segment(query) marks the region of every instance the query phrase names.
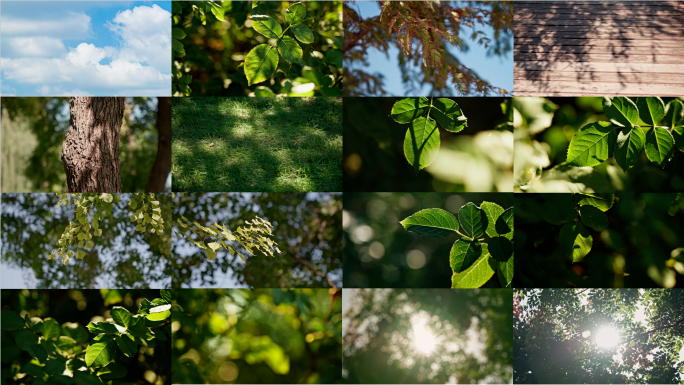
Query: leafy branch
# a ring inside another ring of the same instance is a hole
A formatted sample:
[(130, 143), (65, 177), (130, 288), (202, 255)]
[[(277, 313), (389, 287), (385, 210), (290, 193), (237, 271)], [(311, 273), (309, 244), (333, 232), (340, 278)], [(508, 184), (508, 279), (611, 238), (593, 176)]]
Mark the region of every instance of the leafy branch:
[[(513, 206), (505, 210), (497, 204), (485, 201), (478, 207), (472, 202), (465, 205), (458, 211), (458, 219), (453, 215), (445, 210), (439, 209), (428, 209), (422, 210), (406, 218), (400, 222), (406, 230), (433, 237), (449, 236), (454, 232), (462, 237), (454, 243), (450, 253), (450, 265), (453, 271), (452, 282), (452, 288), (476, 288), (482, 286), (496, 273), (502, 287), (507, 287), (513, 279), (514, 258), (513, 247), (514, 211)], [(483, 242), (488, 239), (488, 243)]]

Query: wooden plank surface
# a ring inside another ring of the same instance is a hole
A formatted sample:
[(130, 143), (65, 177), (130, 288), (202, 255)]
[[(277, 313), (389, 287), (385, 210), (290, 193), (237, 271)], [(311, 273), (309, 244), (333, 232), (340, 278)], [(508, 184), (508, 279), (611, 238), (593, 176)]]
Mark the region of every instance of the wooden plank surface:
[(657, 96), (684, 95), (684, 1), (563, 1), (515, 1), (514, 26), (514, 96), (587, 95), (608, 95)]

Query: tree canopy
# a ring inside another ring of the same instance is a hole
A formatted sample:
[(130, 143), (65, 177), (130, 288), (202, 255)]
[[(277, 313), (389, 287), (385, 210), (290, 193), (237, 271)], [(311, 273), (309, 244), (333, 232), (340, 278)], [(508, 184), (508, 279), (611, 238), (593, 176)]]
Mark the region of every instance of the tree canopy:
[(684, 291), (673, 289), (530, 289), (515, 291), (513, 315), (514, 327), (514, 383), (684, 383)]
[[(342, 249), (341, 231), (342, 223), (342, 198), (340, 194), (316, 193), (186, 193), (176, 194), (173, 217), (175, 231), (183, 230), (176, 224), (181, 215), (190, 223), (196, 222), (206, 227), (216, 222), (234, 230), (259, 217), (271, 223), (273, 235), (268, 237), (277, 243), (280, 252), (272, 255), (255, 250), (253, 254), (242, 247), (236, 248), (245, 260), (225, 249), (218, 250), (213, 260), (208, 259), (205, 250), (189, 243), (185, 236), (181, 239), (174, 238), (172, 254), (181, 257), (174, 259), (172, 274), (174, 287), (187, 287), (230, 284), (241, 287), (341, 287)], [(197, 240), (201, 240), (195, 235), (191, 235)]]
[(441, 290), (437, 289), (355, 289), (345, 291), (345, 300), (350, 302), (345, 306), (344, 323), (343, 372), (344, 383), (509, 383), (513, 372), (512, 339), (512, 325), (510, 321), (512, 309), (511, 290), (498, 289)]

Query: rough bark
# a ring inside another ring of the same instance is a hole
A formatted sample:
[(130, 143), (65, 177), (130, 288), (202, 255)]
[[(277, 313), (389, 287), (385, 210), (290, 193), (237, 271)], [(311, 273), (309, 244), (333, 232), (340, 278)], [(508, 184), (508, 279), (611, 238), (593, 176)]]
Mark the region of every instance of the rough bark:
[(124, 111), (124, 97), (71, 97), (70, 102), (70, 120), (63, 147), (61, 156), (66, 174), (69, 192), (90, 193), (98, 192), (121, 193), (121, 181), (119, 155), (120, 132)]
[(148, 181), (145, 192), (149, 193), (155, 193), (164, 191), (166, 180), (171, 169), (171, 97), (158, 97), (157, 123), (158, 135), (158, 148), (156, 157)]

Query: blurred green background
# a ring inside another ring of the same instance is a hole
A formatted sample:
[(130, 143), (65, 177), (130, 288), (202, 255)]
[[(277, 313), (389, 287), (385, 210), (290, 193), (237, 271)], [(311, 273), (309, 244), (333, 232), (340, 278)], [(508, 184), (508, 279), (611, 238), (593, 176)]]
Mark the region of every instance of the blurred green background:
[(513, 367), (513, 329), (512, 318), (513, 304), (511, 291), (504, 289), (472, 289), (462, 290), (440, 289), (344, 289), (344, 356), (343, 379), (344, 383), (420, 384), (425, 383), (488, 383), (501, 384), (512, 383)]
[(341, 379), (342, 354), (341, 347), (342, 319), (341, 289), (257, 289), (253, 290), (237, 289), (186, 289), (177, 291), (177, 303), (184, 311), (173, 310), (173, 379), (175, 383), (338, 383)]
[(389, 115), (395, 102), (404, 98), (345, 98), (343, 109), (345, 139), (343, 154), (345, 191), (403, 191), (486, 192), (491, 191), (512, 192), (513, 172), (513, 134), (505, 129), (497, 130), (497, 126), (508, 121), (501, 108), (504, 98), (450, 98), (458, 103), (468, 120), (468, 127), (456, 134), (439, 128), (441, 144), (439, 154), (433, 163), (416, 174), (404, 155), (403, 144), (409, 125), (396, 123)]
[[(496, 203), (506, 209), (513, 206), (513, 194), (489, 193), (469, 193), (459, 194), (437, 193), (344, 193), (343, 217), (344, 245), (343, 279), (345, 288), (358, 287), (417, 287), (450, 288), (453, 273), (449, 263), (450, 251), (454, 243), (460, 236), (455, 233), (446, 237), (430, 237), (407, 231), (399, 222), (420, 210), (430, 208), (440, 208), (456, 214), (460, 208), (468, 202), (472, 202), (479, 206), (484, 201)], [(495, 277), (482, 287), (501, 287)]]
[[(1, 293), (2, 310), (12, 310), (23, 316), (46, 318), (51, 317), (60, 325), (67, 323), (79, 323), (90, 340), (96, 335), (86, 331), (85, 326), (92, 321), (103, 321), (107, 318), (111, 318), (110, 311), (113, 306), (122, 306), (133, 314), (137, 314), (140, 302), (145, 298), (151, 300), (160, 296), (159, 290), (124, 290), (120, 289), (82, 290), (11, 290), (3, 289)], [(113, 382), (124, 384), (154, 385), (171, 384), (170, 347), (171, 343), (170, 328), (168, 323), (166, 327), (154, 328), (155, 339), (146, 342), (148, 346), (141, 346), (133, 357), (127, 358), (118, 348), (113, 359), (127, 368), (127, 376)], [(21, 368), (33, 358), (28, 352), (18, 348), (9, 332), (2, 330), (2, 384), (24, 383), (45, 384), (37, 379), (32, 382), (21, 381), (12, 379), (12, 370)], [(70, 384), (70, 382), (57, 381), (63, 378), (53, 378), (49, 383), (60, 384)]]
[[(303, 51), (303, 57), (309, 70), (305, 72), (301, 66), (296, 64), (291, 65), (280, 56), (274, 78), (249, 86), (241, 65), (252, 48), (269, 43), (268, 39), (251, 28), (250, 15), (268, 15), (277, 19), (284, 31), (288, 25), (285, 18), (287, 8), (296, 2), (278, 1), (221, 1), (226, 22), (220, 21), (210, 12), (206, 12), (204, 26), (198, 12), (194, 17), (192, 6), (173, 6), (173, 27), (181, 29), (187, 36), (179, 40), (184, 48), (185, 55), (181, 56), (174, 50), (174, 87), (178, 76), (190, 75), (192, 79), (188, 85), (193, 96), (253, 96), (256, 89), (263, 93), (258, 96), (272, 96), (276, 94), (299, 94), (294, 86), (327, 82), (312, 75), (314, 70), (322, 78), (330, 76), (335, 82), (332, 87), (323, 87), (316, 85), (315, 90), (300, 96), (342, 96), (342, 1), (303, 2), (307, 12), (305, 24), (312, 30), (314, 41), (311, 45), (298, 42)], [(339, 51), (339, 60), (330, 60), (328, 52)], [(184, 96), (182, 92), (175, 91), (173, 96)], [(286, 35), (293, 36), (289, 30)]]
[(555, 288), (560, 287), (590, 287), (599, 288), (622, 287), (684, 287), (684, 206), (672, 217), (667, 212), (677, 194), (635, 193), (616, 193), (614, 206), (606, 212), (610, 225), (599, 233), (587, 227), (593, 239), (593, 244), (589, 253), (581, 262), (573, 263), (571, 258), (564, 256), (559, 243), (559, 231), (563, 225), (552, 225), (542, 218), (542, 206), (546, 200), (544, 196), (553, 194), (515, 194), (515, 248), (516, 260), (513, 287)]
[[(515, 127), (515, 192), (610, 192), (623, 191), (646, 192), (663, 192), (684, 191), (684, 154), (676, 150), (673, 159), (662, 169), (648, 160), (644, 151), (635, 166), (626, 173), (619, 167), (613, 156), (598, 166), (591, 168), (579, 168), (564, 165), (570, 140), (579, 129), (589, 123), (608, 120), (603, 112), (602, 97), (555, 98), (517, 97), (513, 100), (515, 111), (514, 123)], [(662, 97), (665, 104), (674, 98)]]
[[(55, 98), (39, 97), (23, 98), (2, 98), (1, 122), (2, 178), (2, 192), (67, 192), (66, 176), (61, 158), (62, 147), (69, 123), (69, 97)], [(120, 134), (119, 155), (121, 170), (121, 182), (122, 192), (144, 192), (156, 157), (158, 145), (157, 98), (136, 97), (126, 98), (124, 116)], [(170, 115), (165, 118), (170, 120)]]

